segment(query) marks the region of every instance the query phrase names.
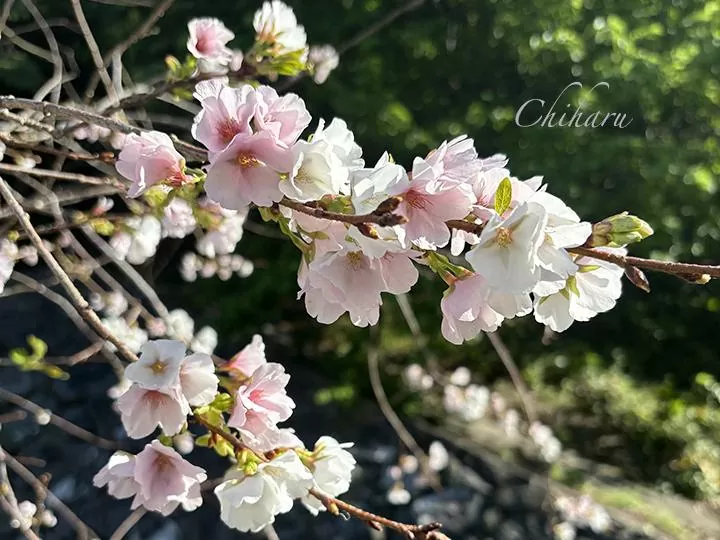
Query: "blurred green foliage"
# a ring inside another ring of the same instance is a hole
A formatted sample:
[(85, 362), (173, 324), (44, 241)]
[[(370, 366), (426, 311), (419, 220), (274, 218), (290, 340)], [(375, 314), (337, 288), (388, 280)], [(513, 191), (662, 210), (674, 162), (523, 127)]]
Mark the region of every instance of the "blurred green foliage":
[[(468, 132), (482, 155), (505, 152), (516, 176), (544, 175), (551, 192), (566, 200), (583, 218), (595, 222), (626, 209), (649, 222), (656, 234), (632, 249), (634, 255), (701, 262), (720, 261), (720, 201), (718, 194), (720, 159), (720, 0), (428, 0), (343, 55), (339, 67), (322, 87), (305, 78), (292, 88), (305, 98), (314, 117), (340, 116), (348, 121), (371, 164), (387, 148), (399, 163), (408, 163), (444, 140)], [(718, 374), (720, 290), (716, 282), (700, 288), (668, 276), (651, 274), (651, 295), (627, 286), (614, 312), (575, 326), (545, 345), (542, 328), (529, 318), (508, 322), (501, 332), (519, 364), (538, 388), (562, 386), (571, 405), (589, 411), (626, 434), (642, 478), (668, 478), (687, 493), (717, 497), (717, 474), (700, 464), (718, 459), (718, 402), (698, 404), (696, 373)], [(346, 319), (328, 328), (313, 323), (296, 300), (295, 275), (300, 256), (290, 242), (247, 233), (239, 250), (256, 262), (257, 272), (246, 281), (204, 282), (167, 297), (218, 328), (223, 343), (240, 346), (268, 324), (279, 331), (290, 330), (299, 355), (332, 376), (338, 386), (318, 399), (347, 398), (367, 392), (364, 359), (368, 330), (353, 328)], [(235, 46), (247, 50), (254, 41), (250, 18), (261, 2), (179, 0), (158, 24), (160, 31), (126, 52), (124, 64), (135, 81), (162, 77), (165, 55), (184, 56), (187, 19), (196, 16), (218, 16), (236, 32)], [(400, 1), (346, 0), (292, 3), (312, 43), (342, 44), (401, 5)], [(467, 364), (486, 382), (505, 374), (485, 339), (459, 348), (444, 342), (439, 334), (441, 283), (421, 278), (410, 299), (433, 352), (447, 365)], [(623, 113), (633, 120), (627, 128), (517, 128), (514, 112), (527, 100), (536, 98), (551, 103), (570, 82), (583, 82), (583, 92), (571, 88), (557, 107), (584, 102), (584, 110)], [(28, 96), (51, 74), (51, 65), (15, 49), (4, 38), (0, 44), (1, 91)], [(123, 40), (141, 23), (149, 10), (83, 2), (102, 51)], [(80, 89), (91, 72), (91, 62), (66, 1), (42, 0), (37, 3), (54, 26), (64, 51), (84, 67), (73, 82)], [(380, 331), (387, 365), (423, 360), (417, 341), (411, 337), (394, 299), (387, 298)], [(29, 41), (45, 48), (43, 37), (17, 2), (8, 25)], [(158, 103), (153, 112), (179, 115), (178, 109)], [(603, 80), (610, 87), (588, 90)], [(176, 285), (163, 280), (168, 292)]]

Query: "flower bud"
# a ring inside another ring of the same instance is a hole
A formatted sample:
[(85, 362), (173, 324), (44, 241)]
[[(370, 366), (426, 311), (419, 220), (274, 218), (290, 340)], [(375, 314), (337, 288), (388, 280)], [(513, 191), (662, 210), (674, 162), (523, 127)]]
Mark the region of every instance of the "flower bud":
[(606, 218), (593, 226), (592, 234), (589, 241), (589, 247), (599, 247), (603, 246), (616, 247), (622, 247), (629, 244), (639, 242), (653, 234), (653, 230), (648, 223), (638, 217), (628, 214), (628, 212), (625, 212)]

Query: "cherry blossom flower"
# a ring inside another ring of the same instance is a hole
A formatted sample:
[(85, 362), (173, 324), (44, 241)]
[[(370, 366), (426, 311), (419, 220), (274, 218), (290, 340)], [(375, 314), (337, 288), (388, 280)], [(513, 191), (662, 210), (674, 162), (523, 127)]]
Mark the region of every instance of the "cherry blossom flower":
[(216, 155), (208, 170), (205, 188), (209, 197), (227, 209), (236, 210), (243, 210), (251, 203), (261, 206), (269, 206), (273, 203), (281, 200), (282, 196), (279, 186), (281, 173), (288, 173), (292, 168), (292, 159), (288, 149), (279, 146), (273, 134), (269, 130), (254, 134), (238, 134), (224, 150)]
[(190, 348), (193, 352), (204, 353), (210, 355), (213, 353), (218, 343), (218, 334), (216, 330), (209, 326), (205, 326), (199, 331), (197, 333), (190, 344)]
[(313, 139), (313, 142), (299, 141), (292, 147), (293, 168), (287, 178), (280, 183), (280, 191), (291, 199), (303, 202), (318, 200), (327, 195), (339, 195), (343, 186), (348, 183), (349, 171), (332, 150), (332, 146), (325, 141)]
[(542, 206), (534, 203), (523, 203), (514, 209), (506, 219), (496, 215), (485, 225), (478, 243), (467, 253), (466, 258), (476, 272), (486, 278), (491, 287), (498, 290), (513, 293), (529, 292), (541, 278), (537, 258), (537, 253), (545, 237), (543, 233), (547, 222), (547, 214)]
[(429, 445), (428, 454), (428, 465), (431, 470), (437, 471), (441, 471), (447, 468), (450, 461), (448, 452), (444, 445), (439, 441), (434, 441)]
[(123, 499), (132, 497), (136, 495), (140, 488), (134, 477), (135, 467), (135, 456), (121, 451), (117, 451), (111, 456), (108, 462), (93, 478), (93, 483), (95, 487), (102, 487), (106, 486), (110, 495), (118, 499)]
[(115, 402), (121, 415), (121, 420), (128, 435), (132, 438), (139, 439), (148, 436), (159, 426), (165, 435), (172, 436), (181, 431), (190, 412), (190, 408), (178, 385), (164, 390), (153, 390), (144, 388), (138, 384), (134, 384)]
[(125, 376), (131, 381), (149, 390), (162, 390), (171, 388), (179, 383), (180, 367), (185, 356), (186, 348), (184, 344), (178, 341), (168, 340), (154, 340), (144, 344), (138, 361), (130, 364), (125, 370)]
[(425, 371), (423, 367), (415, 363), (407, 366), (403, 371), (403, 377), (410, 390), (417, 391), (429, 390), (434, 385), (434, 381), (431, 375)]
[[(356, 464), (356, 460), (346, 449), (352, 447), (354, 443), (339, 443), (335, 438), (324, 436), (318, 439), (313, 450), (311, 467), (313, 478), (313, 486), (320, 491), (333, 497), (343, 494), (349, 489), (352, 471)], [(315, 516), (326, 507), (315, 497), (308, 495), (301, 499), (306, 508)]]
[(167, 326), (166, 335), (172, 339), (180, 341), (184, 343), (188, 343), (193, 339), (194, 331), (194, 321), (186, 311), (182, 309), (177, 309), (170, 311), (164, 320)]
[(217, 394), (219, 381), (216, 375), (213, 360), (208, 354), (197, 352), (183, 358), (179, 373), (179, 381), (183, 396), (191, 406), (202, 406), (211, 403)]
[(211, 259), (219, 255), (228, 254), (232, 253), (241, 239), (244, 231), (243, 227), (246, 220), (248, 207), (244, 207), (238, 211), (218, 208), (217, 213), (219, 217), (219, 224), (213, 228), (206, 230), (205, 234), (197, 241), (196, 247), (199, 253)]
[(256, 113), (253, 120), (253, 125), (258, 132), (270, 132), (279, 143), (288, 147), (295, 143), (302, 132), (310, 123), (311, 117), (302, 98), (291, 92), (280, 97), (274, 88), (264, 85), (257, 88), (256, 93), (257, 104)]
[[(301, 284), (301, 294), (305, 294), (306, 307), (311, 315), (315, 312), (327, 315), (337, 314), (334, 320), (345, 311), (349, 312), (353, 325), (364, 326), (375, 324), (379, 318), (380, 294), (386, 287), (381, 267), (377, 259), (372, 259), (360, 250), (356, 244), (346, 242), (340, 250), (326, 253), (316, 257), (309, 266), (305, 282)], [(332, 306), (339, 306), (339, 310)]]
[(181, 430), (190, 411), (190, 406), (201, 406), (210, 403), (217, 393), (218, 379), (214, 372), (214, 364), (208, 354), (196, 353), (186, 356), (186, 347), (183, 342), (172, 340), (155, 340), (144, 345), (139, 360), (125, 369), (125, 377), (134, 384), (117, 400), (117, 407), (121, 414), (121, 419), (129, 436), (133, 438), (141, 438), (153, 432), (156, 427), (160, 426), (166, 435), (174, 435)]
[[(621, 294), (621, 280), (624, 272), (621, 267), (607, 262), (586, 257), (580, 257), (574, 261), (578, 267), (578, 271), (566, 280), (562, 289), (555, 293), (548, 296), (537, 296), (535, 300), (534, 313), (536, 321), (546, 325), (556, 332), (562, 332), (571, 326), (574, 321), (588, 321), (596, 315), (611, 310)], [(599, 250), (622, 255), (626, 253), (625, 248), (596, 248)]]
[(184, 238), (195, 230), (197, 225), (192, 208), (188, 202), (183, 199), (175, 196), (164, 209), (161, 224), (163, 237), (180, 238)]
[(185, 163), (184, 159), (175, 149), (172, 141), (168, 135), (155, 131), (138, 134), (128, 134), (115, 166), (119, 173), (133, 182), (128, 191), (128, 196), (133, 197), (139, 196), (149, 187), (160, 182), (167, 182), (173, 185), (180, 185), (186, 182), (184, 171)]
[(250, 122), (256, 110), (257, 104), (256, 92), (251, 85), (246, 85), (236, 88), (210, 81), (204, 81), (197, 85), (195, 95), (200, 99), (202, 108), (200, 112), (195, 116), (191, 132), (194, 138), (204, 145), (210, 152), (211, 162), (214, 155), (226, 148), (237, 134), (248, 134), (252, 132)]
[(126, 260), (131, 264), (138, 265), (143, 263), (155, 254), (161, 238), (161, 222), (152, 215), (145, 215), (141, 217), (135, 216), (125, 219), (124, 228), (113, 234), (109, 242), (118, 258)]
[(465, 218), (470, 212), (474, 199), (471, 187), (466, 183), (443, 179), (433, 168), (431, 164), (420, 158), (416, 158), (413, 164), (412, 179), (403, 195), (403, 201), (396, 212), (407, 217), (408, 223), (404, 225), (408, 239), (422, 249), (434, 249), (445, 246), (450, 240), (451, 234), (444, 221)]
[(339, 56), (335, 48), (331, 45), (322, 45), (318, 46), (311, 46), (309, 50), (308, 59), (313, 69), (313, 79), (316, 84), (323, 84), (327, 79), (330, 74), (339, 64)]
[(304, 466), (295, 452), (287, 451), (268, 462), (259, 463), (256, 474), (248, 475), (238, 469), (232, 469), (226, 473), (224, 480), (214, 491), (220, 502), (221, 520), (231, 528), (244, 532), (258, 532), (275, 521), (275, 516), (290, 511), (294, 499), (304, 496), (312, 486), (313, 478), (312, 473)]
[(2, 293), (7, 282), (12, 274), (18, 254), (18, 249), (15, 243), (4, 238), (0, 240), (0, 293)]
[(128, 310), (128, 302), (124, 294), (118, 291), (110, 291), (102, 301), (105, 315), (109, 317), (120, 317)]
[(353, 171), (364, 167), (364, 161), (362, 158), (362, 149), (355, 141), (354, 133), (347, 126), (346, 122), (339, 118), (334, 118), (326, 127), (324, 119), (319, 120), (317, 129), (312, 136), (312, 141), (324, 141), (330, 144), (334, 153), (348, 170)]
[(289, 6), (278, 0), (265, 1), (262, 6), (254, 15), (253, 25), (257, 34), (256, 39), (260, 42), (269, 45), (274, 55), (283, 55), (302, 50), (306, 48), (306, 34), (303, 26), (298, 25), (294, 12)]
[[(100, 320), (103, 324), (110, 332), (113, 335), (126, 345), (131, 352), (138, 353), (143, 345), (148, 341), (148, 336), (146, 332), (137, 326), (129, 326), (126, 320), (121, 317), (107, 317)], [(107, 342), (106, 347), (111, 351), (117, 350), (114, 344)]]
[(231, 56), (231, 52), (225, 45), (235, 37), (234, 33), (227, 28), (220, 20), (213, 18), (197, 18), (191, 20), (188, 24), (189, 37), (187, 43), (187, 49), (194, 57), (200, 60), (204, 60), (222, 65), (229, 63)]
[(256, 370), (261, 366), (267, 364), (265, 353), (265, 347), (262, 336), (256, 334), (253, 337), (251, 343), (246, 346), (231, 358), (228, 364), (228, 368), (232, 371), (239, 372), (245, 377), (251, 377)]
[(236, 395), (235, 406), (228, 421), (228, 426), (238, 429), (242, 441), (252, 448), (259, 451), (267, 451), (278, 446), (294, 446), (300, 444), (296, 437), (286, 430), (278, 430), (277, 424), (286, 420), (290, 417), (295, 406), (294, 402), (287, 394), (285, 388), (290, 378), (279, 363), (266, 363), (257, 368), (250, 379), (238, 389)]
[(449, 378), (449, 382), (454, 385), (463, 387), (468, 385), (471, 381), (472, 375), (469, 369), (464, 366), (460, 366), (453, 371)]
[(474, 141), (465, 135), (462, 135), (450, 141), (445, 141), (436, 149), (430, 152), (425, 159), (426, 163), (435, 170), (438, 177), (442, 179), (448, 179), (463, 183), (468, 181), (483, 169), (483, 161), (478, 158), (478, 154), (474, 146)]
[(172, 448), (165, 446), (156, 439), (135, 456), (133, 476), (138, 487), (131, 509), (142, 506), (149, 510), (158, 512), (166, 516), (170, 514), (181, 504), (186, 511), (193, 511), (202, 504), (200, 484), (206, 480), (207, 476), (204, 469), (193, 465), (186, 460)]
[(443, 315), (441, 329), (443, 337), (452, 343), (460, 345), (464, 341), (474, 338), (482, 331), (491, 332), (496, 330), (505, 318), (489, 305), (488, 300), (491, 293), (486, 279), (479, 274), (475, 274), (455, 281), (446, 292), (441, 302), (441, 308)]

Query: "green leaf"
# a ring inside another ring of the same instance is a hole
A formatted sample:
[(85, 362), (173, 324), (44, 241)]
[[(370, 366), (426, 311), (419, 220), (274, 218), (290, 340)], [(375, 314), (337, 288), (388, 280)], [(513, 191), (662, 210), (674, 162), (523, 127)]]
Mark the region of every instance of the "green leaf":
[(510, 206), (512, 198), (512, 185), (510, 179), (506, 177), (501, 181), (495, 194), (495, 211), (501, 216)]

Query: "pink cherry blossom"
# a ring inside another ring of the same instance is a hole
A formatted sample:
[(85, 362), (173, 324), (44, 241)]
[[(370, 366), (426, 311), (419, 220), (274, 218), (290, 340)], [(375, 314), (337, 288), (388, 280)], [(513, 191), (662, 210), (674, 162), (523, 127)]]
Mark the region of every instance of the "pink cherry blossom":
[(160, 182), (167, 182), (173, 185), (178, 185), (187, 181), (183, 171), (185, 163), (183, 158), (175, 149), (170, 137), (163, 133), (153, 131), (140, 134), (131, 134), (127, 136), (125, 143), (118, 157), (116, 168), (119, 173), (133, 182), (128, 191), (129, 197), (136, 197), (143, 193), (149, 187)]
[(195, 93), (202, 96), (201, 103), (202, 109), (196, 116), (191, 130), (193, 137), (208, 148), (211, 153), (211, 162), (214, 154), (225, 149), (238, 133), (251, 134), (250, 122), (256, 110), (256, 93), (252, 86), (244, 85), (239, 88), (233, 88), (223, 84), (208, 85), (206, 81)]
[(472, 139), (467, 138), (467, 135), (462, 135), (449, 142), (445, 141), (435, 150), (429, 153), (425, 160), (436, 172), (439, 178), (444, 179), (448, 179), (460, 182), (469, 182), (483, 168), (483, 161), (479, 158)]
[(197, 18), (191, 20), (188, 24), (189, 37), (187, 43), (188, 50), (195, 58), (223, 64), (229, 62), (232, 55), (231, 51), (225, 45), (235, 37), (234, 33), (227, 28), (220, 20), (213, 18)]
[(295, 445), (299, 443), (292, 433), (285, 430), (278, 430), (277, 424), (288, 419), (291, 415), (295, 405), (294, 401), (288, 396), (285, 389), (290, 377), (285, 372), (281, 365), (274, 363), (266, 363), (257, 368), (249, 381), (241, 386), (236, 393), (236, 403), (228, 422), (228, 426), (238, 429), (242, 440), (251, 447), (260, 451), (267, 451), (277, 446)]
[(269, 206), (282, 199), (282, 194), (279, 188), (280, 177), (278, 173), (288, 173), (293, 165), (289, 149), (280, 146), (270, 132), (265, 131), (257, 134), (238, 134), (224, 150), (215, 156), (208, 170), (205, 188), (209, 197), (227, 209), (242, 210), (251, 203), (261, 206)]
[(178, 387), (163, 391), (144, 388), (137, 384), (133, 384), (116, 402), (117, 408), (121, 415), (121, 420), (126, 431), (131, 438), (139, 439), (150, 435), (157, 426), (161, 427), (164, 434), (170, 436), (178, 433), (182, 428), (190, 411), (189, 405)]
[(254, 335), (251, 342), (231, 358), (228, 364), (228, 369), (241, 373), (244, 377), (250, 377), (261, 366), (267, 363), (265, 352), (265, 346), (261, 335)]
[(204, 469), (193, 465), (187, 461), (173, 449), (165, 446), (156, 439), (135, 456), (134, 479), (139, 488), (132, 504), (133, 509), (142, 506), (149, 510), (158, 512), (166, 516), (170, 514), (181, 504), (186, 511), (194, 510), (203, 503), (199, 484), (206, 480), (207, 476)]
[(405, 226), (408, 240), (413, 242), (422, 249), (433, 249), (444, 246), (450, 241), (451, 233), (444, 221), (465, 218), (470, 212), (474, 199), (470, 185), (450, 180), (442, 180), (430, 164), (421, 158), (416, 158), (413, 165), (412, 178), (408, 189), (403, 196), (403, 201), (397, 212), (408, 217), (408, 222)]
[(102, 487), (107, 485), (109, 494), (118, 499), (123, 499), (135, 496), (138, 492), (140, 488), (134, 477), (135, 469), (135, 456), (121, 451), (117, 451), (111, 456), (108, 462), (93, 478), (93, 483), (95, 487)]
[(213, 401), (217, 393), (219, 380), (215, 373), (214, 363), (212, 359), (208, 354), (202, 353), (194, 353), (184, 358), (180, 368), (179, 379), (181, 390), (183, 395), (190, 405), (195, 406), (201, 406), (206, 405)]
[(443, 319), (441, 328), (443, 336), (452, 343), (459, 344), (476, 336), (482, 331), (495, 331), (503, 321), (503, 317), (488, 305), (489, 290), (486, 279), (476, 273), (472, 275), (454, 282), (441, 301), (441, 308), (443, 315)]
[(288, 146), (294, 144), (305, 128), (309, 125), (311, 118), (303, 100), (295, 94), (291, 93), (279, 96), (275, 89), (269, 86), (259, 86), (257, 90), (257, 113), (254, 119), (254, 126), (257, 131), (270, 131), (276, 139)]

